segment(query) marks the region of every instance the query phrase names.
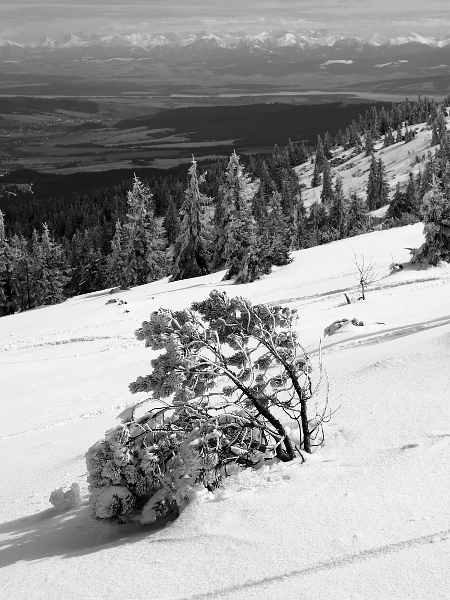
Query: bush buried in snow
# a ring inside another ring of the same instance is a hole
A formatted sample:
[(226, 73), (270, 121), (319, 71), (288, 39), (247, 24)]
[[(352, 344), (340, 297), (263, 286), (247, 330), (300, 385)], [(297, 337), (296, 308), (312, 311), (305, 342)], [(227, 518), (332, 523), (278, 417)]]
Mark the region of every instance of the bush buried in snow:
[[(311, 361), (297, 341), (297, 335), (293, 327), (296, 312), (281, 306), (254, 305), (242, 297), (228, 298), (226, 293), (213, 291), (205, 301), (192, 304), (190, 309), (179, 311), (157, 310), (135, 335), (154, 350), (164, 350), (151, 361), (153, 372), (129, 385), (132, 392), (152, 392), (152, 397), (125, 410), (120, 416), (122, 424), (106, 433), (105, 438), (92, 446), (86, 454), (91, 510), (95, 518), (115, 523), (135, 521), (145, 524), (170, 515), (176, 516), (198, 485), (214, 491), (233, 466), (254, 467), (263, 465), (266, 460), (290, 461), (323, 442), (323, 423), (328, 417), (327, 392), (321, 410), (316, 400), (312, 419), (307, 416), (307, 401), (316, 394), (323, 378), (320, 358), (317, 380), (313, 386)], [(136, 410), (151, 401), (151, 408), (143, 416), (135, 417)], [(288, 426), (279, 420), (282, 415), (288, 416)], [(292, 433), (291, 426), (295, 426), (298, 433)]]

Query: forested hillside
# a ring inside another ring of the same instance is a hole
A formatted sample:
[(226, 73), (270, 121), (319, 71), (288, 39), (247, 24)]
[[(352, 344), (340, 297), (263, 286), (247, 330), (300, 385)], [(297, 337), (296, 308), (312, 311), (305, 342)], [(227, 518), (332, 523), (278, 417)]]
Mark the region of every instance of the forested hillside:
[[(133, 180), (116, 182), (107, 187), (51, 197), (20, 189), (11, 176), (1, 185), (0, 240), (0, 316), (44, 305), (57, 303), (68, 297), (109, 287), (131, 287), (168, 276), (175, 280), (201, 275), (226, 268), (225, 278), (241, 283), (250, 282), (270, 273), (272, 266), (283, 266), (291, 261), (290, 252), (378, 229), (411, 223), (424, 219), (428, 234), (426, 246), (417, 252), (416, 259), (426, 258), (434, 264), (441, 259), (450, 260), (448, 228), (450, 193), (450, 139), (447, 129), (448, 97), (442, 104), (425, 97), (416, 101), (404, 101), (387, 109), (374, 107), (333, 137), (326, 133), (313, 148), (289, 141), (284, 148), (275, 147), (272, 154), (240, 157), (233, 153), (228, 161), (219, 161), (207, 169), (200, 168), (194, 159), (187, 173), (145, 177), (138, 175)], [(411, 149), (417, 136), (422, 140), (421, 152), (415, 152), (407, 171), (393, 186), (384, 162), (387, 147), (403, 148), (394, 160), (412, 158)], [(363, 160), (368, 164), (366, 170), (354, 166)]]

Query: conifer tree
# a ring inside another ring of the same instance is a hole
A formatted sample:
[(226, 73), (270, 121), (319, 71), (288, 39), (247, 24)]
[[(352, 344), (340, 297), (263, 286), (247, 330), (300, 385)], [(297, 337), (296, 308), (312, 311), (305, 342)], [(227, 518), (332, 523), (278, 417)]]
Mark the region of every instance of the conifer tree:
[(296, 164), (299, 165), (306, 163), (308, 160), (308, 153), (303, 142), (300, 143), (295, 145), (296, 151)]
[(323, 147), (323, 151), (324, 155), (327, 160), (331, 160), (333, 156), (332, 151), (332, 141), (330, 136), (328, 132), (326, 132), (324, 136)]
[(389, 200), (389, 196), (390, 188), (387, 177), (386, 168), (380, 156), (378, 163), (378, 174), (379, 196), (379, 204), (377, 208), (388, 204)]
[(252, 211), (252, 201), (256, 191), (256, 187), (245, 172), (237, 154), (233, 151), (228, 164), (222, 191), (224, 202), (230, 209), (229, 222), (225, 230), (226, 241), (225, 246), (225, 255), (227, 271), (223, 279), (234, 279), (236, 283), (246, 283), (254, 280), (261, 276), (266, 270), (265, 266), (261, 265), (258, 253), (256, 233), (257, 227)]
[(193, 157), (191, 166), (188, 171), (189, 177), (188, 187), (185, 191), (185, 199), (181, 209), (181, 225), (180, 234), (176, 241), (175, 248), (175, 261), (172, 270), (171, 281), (181, 280), (208, 274), (209, 272), (202, 219), (202, 215), (209, 199), (200, 192), (199, 185), (200, 180), (197, 171), (197, 163)]
[[(218, 193), (215, 205), (214, 218), (214, 247), (212, 263), (212, 269), (215, 270), (224, 268), (227, 260), (227, 238), (229, 231), (232, 209), (232, 200), (227, 192), (227, 187), (222, 183), (219, 187)], [(261, 204), (257, 203), (255, 194), (253, 210), (257, 212), (261, 209)]]
[(381, 135), (385, 135), (387, 132), (391, 130), (391, 120), (390, 116), (386, 111), (384, 106), (383, 105), (379, 114), (379, 130)]
[(401, 219), (404, 214), (408, 212), (408, 205), (406, 199), (406, 195), (404, 191), (403, 192), (400, 186), (400, 183), (397, 183), (394, 193), (393, 198), (386, 213), (386, 217), (392, 219), (397, 220)]
[(315, 202), (311, 205), (308, 220), (308, 225), (310, 245), (319, 245), (322, 243), (323, 239), (322, 233), (326, 226), (327, 222), (327, 217), (326, 210), (322, 203)]
[(350, 192), (350, 199), (347, 213), (346, 234), (349, 237), (361, 234), (366, 233), (368, 224), (368, 213), (365, 201), (355, 192)]
[(317, 162), (315, 160), (314, 165), (313, 176), (311, 182), (311, 187), (313, 188), (318, 187), (321, 183), (321, 170)]
[(301, 191), (296, 173), (293, 169), (283, 169), (282, 175), (281, 194), (281, 205), (283, 212), (286, 216), (291, 216), (293, 212), (296, 200), (296, 198)]
[(256, 222), (258, 233), (261, 234), (266, 227), (268, 211), (268, 205), (269, 201), (267, 196), (265, 196), (262, 188), (260, 187), (257, 192), (254, 196), (252, 200), (252, 212)]
[(315, 164), (319, 170), (319, 172), (321, 172), (327, 160), (324, 152), (324, 148), (322, 140), (319, 134), (318, 136), (316, 149), (315, 160)]
[(389, 128), (386, 132), (384, 138), (384, 147), (388, 147), (394, 143), (393, 135), (392, 134), (392, 130)]
[(333, 200), (333, 193), (332, 175), (331, 170), (327, 163), (326, 163), (323, 170), (323, 182), (322, 189), (320, 197), (322, 202), (325, 206), (329, 206)]
[(413, 174), (410, 170), (408, 177), (408, 181), (406, 185), (405, 196), (406, 194), (407, 212), (419, 217), (420, 211), (420, 202), (418, 194), (418, 189)]
[(156, 280), (164, 276), (167, 272), (168, 255), (166, 250), (167, 241), (162, 224), (162, 218), (155, 218), (153, 199), (150, 189), (134, 175), (133, 188), (127, 194), (128, 211), (122, 229), (122, 242), (121, 247), (125, 261), (124, 270), (122, 277), (122, 285), (135, 286)]
[(411, 132), (407, 125), (405, 127), (404, 143), (407, 143), (412, 140), (411, 136)]
[(7, 292), (8, 304), (8, 309), (5, 314), (11, 314), (19, 310), (26, 310), (37, 306), (34, 292), (31, 288), (32, 283), (31, 262), (27, 240), (22, 236), (15, 234), (9, 241), (9, 250), (8, 255), (9, 263), (8, 276), (5, 288)]
[(70, 244), (66, 245), (65, 253), (67, 257), (68, 264), (71, 269), (70, 281), (68, 289), (71, 295), (83, 294), (104, 288), (107, 284), (106, 275), (105, 260), (102, 252), (98, 245), (96, 233), (95, 229), (88, 229), (83, 232), (78, 230), (73, 236)]
[(67, 267), (65, 264), (61, 245), (55, 242), (51, 237), (47, 224), (44, 222), (42, 233), (39, 238), (35, 236), (33, 242), (32, 252), (34, 283), (36, 290), (37, 305), (57, 304), (65, 299), (64, 289), (69, 279), (67, 275)]
[(127, 258), (125, 252), (125, 241), (121, 223), (119, 219), (116, 222), (115, 234), (111, 242), (111, 251), (107, 258), (106, 266), (107, 274), (107, 284), (114, 286), (118, 285), (122, 287), (127, 287), (126, 267), (127, 263)]
[(178, 212), (173, 196), (169, 193), (167, 197), (167, 205), (165, 217), (164, 222), (164, 229), (165, 229), (169, 245), (174, 245), (178, 236), (180, 232), (180, 220)]
[(376, 207), (377, 209), (379, 188), (378, 181), (378, 164), (376, 159), (374, 155), (372, 155), (367, 185), (367, 203), (369, 210), (374, 210)]
[(433, 137), (432, 144), (433, 145), (440, 143), (442, 137), (446, 131), (446, 120), (444, 110), (440, 107), (438, 110), (436, 115), (432, 122)]
[(335, 185), (332, 202), (330, 209), (329, 220), (331, 228), (332, 227), (336, 230), (338, 238), (342, 237), (345, 231), (346, 211), (346, 201), (343, 189), (343, 184), (342, 179), (339, 175), (336, 180)]
[[(287, 161), (290, 167), (293, 167), (302, 164), (304, 157), (298, 145), (293, 143), (289, 137), (288, 145), (285, 148), (285, 152), (287, 157)], [(303, 149), (304, 152), (304, 146)]]
[(377, 137), (379, 132), (378, 117), (378, 115), (377, 110), (375, 106), (372, 106), (369, 117), (369, 124), (370, 132), (373, 137)]
[(289, 233), (289, 226), (287, 218), (282, 209), (281, 202), (281, 196), (279, 192), (273, 192), (270, 204), (270, 212), (268, 217), (267, 228), (270, 240), (269, 244), (268, 259), (268, 263), (278, 266), (289, 264), (292, 260), (289, 255), (291, 241), (291, 237)]
[(425, 240), (423, 245), (418, 249), (413, 252), (412, 262), (418, 262), (425, 259), (432, 265), (436, 265), (442, 260), (450, 263), (450, 201), (449, 197), (445, 195), (442, 189), (442, 183), (436, 176), (432, 183), (431, 189), (427, 192), (423, 198), (421, 210), (423, 216)]
[(304, 244), (305, 230), (306, 213), (303, 200), (300, 192), (296, 198), (294, 207), (293, 214), (291, 229), (291, 250), (297, 250), (302, 248)]
[(447, 162), (450, 161), (450, 136), (449, 132), (445, 131), (444, 131), (441, 137), (440, 142), (439, 157), (440, 155), (441, 159)]
[(366, 134), (365, 143), (365, 155), (366, 157), (371, 155), (374, 151), (374, 147), (372, 135), (370, 131), (369, 130)]
[(12, 282), (13, 274), (13, 266), (10, 246), (6, 237), (3, 212), (0, 210), (0, 316), (11, 314), (14, 310)]
[(272, 178), (265, 160), (262, 160), (261, 165), (259, 172), (259, 188), (260, 192), (264, 197), (269, 198), (274, 190), (275, 192), (277, 188), (275, 183)]
[(367, 204), (369, 210), (375, 210), (388, 203), (389, 199), (389, 186), (387, 181), (387, 177), (384, 165), (381, 158), (377, 161), (374, 155), (372, 155), (367, 186)]

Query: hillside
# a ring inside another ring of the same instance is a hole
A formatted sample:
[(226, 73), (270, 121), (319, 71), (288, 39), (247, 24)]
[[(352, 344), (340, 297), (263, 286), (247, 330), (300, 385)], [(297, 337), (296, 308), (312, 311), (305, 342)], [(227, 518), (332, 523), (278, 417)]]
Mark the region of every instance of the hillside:
[[(133, 598), (163, 600), (287, 598), (343, 600), (369, 598), (432, 600), (448, 598), (450, 550), (448, 467), (450, 456), (450, 415), (448, 407), (450, 344), (450, 265), (426, 269), (408, 264), (409, 248), (421, 245), (423, 225), (419, 224), (375, 232), (295, 252), (293, 262), (258, 281), (244, 286), (221, 282), (223, 272), (180, 282), (162, 280), (111, 295), (109, 290), (72, 298), (61, 304), (0, 318), (0, 460), (3, 484), (0, 490), (0, 577), (4, 596), (13, 599)], [(148, 372), (152, 352), (135, 339), (133, 332), (158, 307), (179, 308), (206, 297), (212, 289), (224, 289), (231, 295), (243, 294), (254, 302), (279, 302), (299, 309), (299, 338), (314, 356), (324, 328), (337, 319), (357, 317), (365, 326), (347, 325), (323, 341), (325, 365), (329, 378), (331, 407), (337, 410), (326, 427), (326, 443), (302, 465), (300, 460), (244, 471), (230, 477), (216, 494), (200, 493), (175, 522), (161, 530), (105, 525), (89, 519), (84, 452), (117, 422), (116, 415), (126, 406), (146, 395), (130, 396), (127, 383)], [(357, 302), (354, 256), (363, 255), (374, 260), (377, 276), (364, 302)], [(50, 491), (75, 482), (81, 485), (83, 505), (62, 513), (49, 505)], [(425, 150), (427, 132), (419, 132), (417, 139), (398, 148)], [(402, 177), (411, 160), (406, 153), (391, 177)], [(394, 145), (381, 153), (386, 161), (400, 151)], [(402, 271), (390, 272), (391, 262), (404, 263)], [(345, 185), (357, 182), (347, 169)], [(358, 157), (356, 168), (363, 169), (364, 159)], [(345, 303), (344, 290), (355, 302)], [(113, 298), (127, 302), (107, 304)]]
[[(430, 149), (432, 135), (430, 127), (425, 123), (410, 126), (416, 134), (415, 138), (408, 143), (400, 142), (384, 148), (381, 140), (374, 144), (377, 158), (381, 158), (385, 165), (392, 196), (398, 182), (403, 186), (406, 182), (410, 171), (416, 176), (419, 171), (423, 167), (422, 163)], [(346, 150), (340, 146), (334, 153), (334, 158), (339, 160), (341, 164), (332, 168), (333, 175), (342, 177), (344, 191), (347, 195), (351, 191), (355, 191), (365, 199), (369, 168), (371, 160), (370, 156), (365, 156), (364, 150), (358, 152), (353, 148)], [(301, 181), (306, 187), (302, 195), (306, 206), (310, 206), (315, 201), (320, 202), (320, 197), (322, 186), (311, 188), (314, 166), (308, 163), (295, 168)], [(448, 128), (449, 118), (447, 118), (447, 130)]]

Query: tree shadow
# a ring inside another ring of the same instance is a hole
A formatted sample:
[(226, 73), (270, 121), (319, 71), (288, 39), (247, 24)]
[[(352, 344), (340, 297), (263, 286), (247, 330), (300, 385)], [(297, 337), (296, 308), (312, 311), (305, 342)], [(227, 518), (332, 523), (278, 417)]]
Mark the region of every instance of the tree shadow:
[[(0, 534), (8, 535), (8, 539), (0, 540), (0, 568), (8, 566), (18, 561), (32, 561), (41, 560), (54, 556), (59, 556), (65, 558), (87, 554), (98, 551), (109, 545), (115, 546), (134, 542), (157, 532), (164, 528), (175, 519), (173, 515), (159, 521), (153, 524), (144, 526), (133, 523), (122, 525), (112, 525), (96, 521), (91, 518), (86, 500), (82, 505), (67, 511), (61, 512), (54, 508), (50, 508), (34, 515), (14, 520), (0, 525)], [(165, 542), (172, 541), (165, 538)]]

